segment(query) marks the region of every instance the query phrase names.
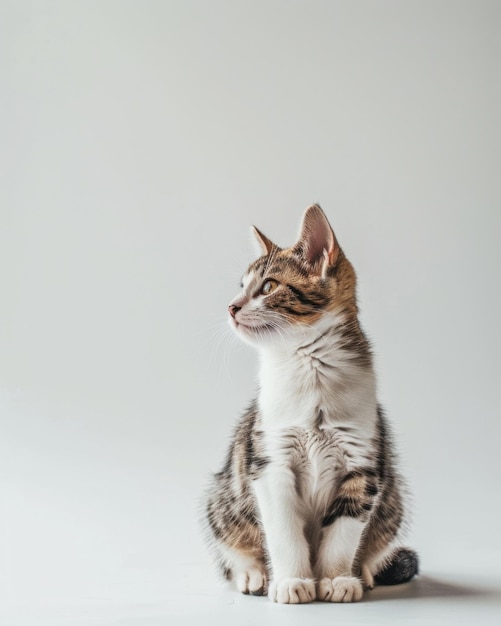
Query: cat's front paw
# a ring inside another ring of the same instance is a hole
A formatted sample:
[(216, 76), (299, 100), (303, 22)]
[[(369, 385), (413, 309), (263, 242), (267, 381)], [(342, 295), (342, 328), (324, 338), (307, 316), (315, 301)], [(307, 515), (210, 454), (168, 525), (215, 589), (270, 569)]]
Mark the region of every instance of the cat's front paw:
[(322, 601), (331, 602), (355, 602), (361, 600), (363, 593), (363, 589), (362, 584), (358, 578), (347, 576), (340, 576), (333, 578), (323, 578), (318, 581), (317, 586), (317, 599)]
[(267, 585), (266, 574), (258, 568), (253, 567), (241, 572), (236, 575), (235, 582), (237, 589), (244, 594), (249, 594), (258, 596), (265, 595), (267, 591), (266, 587)]
[(272, 582), (270, 586), (269, 595), (270, 600), (280, 603), (287, 604), (309, 603), (313, 601), (316, 595), (315, 590), (315, 584), (314, 580), (306, 578), (283, 578)]

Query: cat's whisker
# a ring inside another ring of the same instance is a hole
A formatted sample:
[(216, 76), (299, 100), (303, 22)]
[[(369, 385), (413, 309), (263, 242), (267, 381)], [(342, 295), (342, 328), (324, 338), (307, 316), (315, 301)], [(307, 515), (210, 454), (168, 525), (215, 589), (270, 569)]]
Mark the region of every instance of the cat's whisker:
[(210, 368), (217, 365), (218, 375), (223, 378), (232, 378), (232, 369), (230, 366), (230, 356), (236, 345), (237, 339), (235, 335), (229, 327), (226, 320), (219, 319), (212, 333), (205, 338), (205, 343), (211, 345), (209, 364)]
[(223, 344), (223, 340), (229, 337), (233, 338), (233, 335), (228, 327), (223, 323), (218, 323), (210, 334), (206, 335), (203, 343), (207, 346), (209, 346), (212, 348), (211, 353), (213, 356), (219, 349)]

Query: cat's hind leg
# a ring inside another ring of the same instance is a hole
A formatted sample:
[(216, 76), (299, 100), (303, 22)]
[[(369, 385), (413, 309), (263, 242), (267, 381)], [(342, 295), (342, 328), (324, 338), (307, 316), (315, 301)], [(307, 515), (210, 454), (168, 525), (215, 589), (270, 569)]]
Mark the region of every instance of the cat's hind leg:
[(386, 558), (380, 560), (373, 565), (374, 577), (374, 582), (379, 585), (393, 585), (402, 584), (408, 582), (419, 573), (419, 561), (417, 553), (413, 549), (402, 547), (395, 547)]
[(228, 509), (225, 501), (221, 498), (209, 501), (208, 510), (208, 523), (207, 527), (209, 543), (216, 560), (226, 579), (234, 584), (239, 591), (245, 594), (260, 595), (267, 595), (267, 571), (264, 552), (262, 534), (258, 525), (247, 520), (241, 515), (239, 508)]
[(396, 548), (393, 542), (377, 550), (373, 549), (372, 551), (365, 550), (360, 565), (360, 575), (365, 589), (373, 589), (376, 584), (376, 575), (384, 566), (389, 560)]
[(365, 588), (371, 589), (376, 585), (393, 585), (407, 582), (417, 575), (419, 570), (419, 561), (417, 553), (411, 549), (402, 546), (402, 518), (400, 506), (396, 506), (393, 500), (393, 506), (389, 506), (392, 502), (392, 498), (385, 498), (379, 505), (376, 513), (371, 520), (368, 531), (364, 539), (364, 547), (359, 556), (360, 572)]
[(216, 549), (219, 554), (219, 558), (227, 579), (231, 581), (241, 593), (259, 596), (267, 594), (267, 570), (263, 556), (257, 556), (241, 550), (219, 543)]
[(219, 474), (208, 496), (206, 503), (205, 517), (206, 521), (205, 528), (209, 545), (217, 563), (225, 578), (233, 583), (241, 593), (256, 595), (267, 595), (268, 579), (263, 534), (257, 520), (253, 503), (248, 494), (235, 486), (238, 481)]

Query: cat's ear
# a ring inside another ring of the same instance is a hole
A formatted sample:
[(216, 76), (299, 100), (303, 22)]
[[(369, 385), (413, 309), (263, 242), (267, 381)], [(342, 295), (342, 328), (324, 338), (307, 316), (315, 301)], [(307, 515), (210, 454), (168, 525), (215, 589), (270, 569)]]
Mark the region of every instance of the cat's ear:
[(333, 265), (336, 261), (339, 253), (339, 246), (333, 231), (322, 209), (317, 203), (307, 208), (304, 214), (300, 231), (299, 238), (293, 249), (302, 256), (309, 265), (316, 266), (321, 264), (323, 275), (329, 265)]
[(278, 247), (254, 226), (253, 225), (251, 228), (256, 240), (258, 244), (258, 250), (257, 250), (260, 255), (268, 255), (274, 247)]

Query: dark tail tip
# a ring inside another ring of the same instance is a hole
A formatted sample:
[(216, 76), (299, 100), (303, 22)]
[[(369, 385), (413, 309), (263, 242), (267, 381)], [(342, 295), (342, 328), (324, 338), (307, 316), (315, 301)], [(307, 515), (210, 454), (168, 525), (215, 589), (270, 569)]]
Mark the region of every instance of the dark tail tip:
[(410, 581), (419, 571), (419, 563), (417, 553), (413, 550), (406, 548), (399, 548), (393, 555), (389, 563), (376, 575), (375, 580), (377, 584), (386, 585), (394, 585), (404, 583)]

